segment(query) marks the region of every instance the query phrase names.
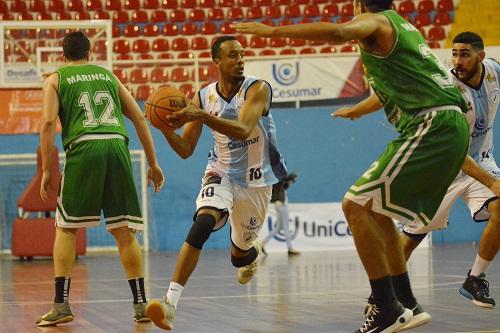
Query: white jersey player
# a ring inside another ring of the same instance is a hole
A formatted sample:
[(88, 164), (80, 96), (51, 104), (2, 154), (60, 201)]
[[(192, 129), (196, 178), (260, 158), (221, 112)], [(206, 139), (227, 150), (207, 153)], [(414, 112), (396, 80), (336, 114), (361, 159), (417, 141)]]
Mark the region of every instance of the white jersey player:
[(272, 92), (270, 85), (266, 82), (243, 74), (244, 64), (244, 50), (234, 36), (224, 36), (217, 39), (212, 46), (212, 57), (218, 69), (219, 80), (200, 90), (192, 103), (182, 110), (171, 115), (166, 119), (175, 127), (185, 124), (181, 137), (172, 130), (161, 129), (171, 146), (183, 159), (193, 154), (204, 124), (211, 128), (215, 143), (214, 147), (210, 152), (200, 191), (196, 203), (194, 222), (180, 251), (170, 285), (163, 301), (151, 301), (146, 310), (148, 316), (159, 327), (167, 330), (171, 329), (178, 301), (186, 283), (197, 264), (202, 248), (212, 231), (220, 229), (229, 218), (231, 229), (231, 262), (237, 269), (238, 282), (244, 284), (249, 282), (255, 273), (262, 247), (258, 234), (263, 224), (271, 197), (272, 185), (286, 176), (284, 161), (277, 149), (275, 127), (270, 111)]

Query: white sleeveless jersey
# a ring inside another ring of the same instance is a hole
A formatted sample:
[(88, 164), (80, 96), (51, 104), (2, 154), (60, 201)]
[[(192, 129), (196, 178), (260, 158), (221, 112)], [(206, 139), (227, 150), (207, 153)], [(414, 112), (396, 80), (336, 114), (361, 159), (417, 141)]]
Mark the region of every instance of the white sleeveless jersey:
[[(272, 116), (270, 112), (265, 116), (261, 116), (251, 135), (244, 141), (233, 139), (212, 129), (215, 146), (209, 153), (206, 172), (214, 171), (228, 177), (230, 181), (246, 188), (262, 187), (274, 184), (286, 176), (286, 168), (283, 158), (277, 149), (276, 130)], [(202, 109), (213, 116), (236, 121), (246, 97), (247, 89), (259, 80), (254, 77), (246, 76), (237, 94), (227, 101), (220, 93), (216, 82), (210, 84), (199, 91), (199, 97)], [(272, 103), (269, 99), (269, 109)]]
[(486, 59), (483, 61), (484, 69), (484, 73), (481, 85), (479, 89), (475, 89), (467, 85), (458, 79), (455, 75), (451, 75), (466, 101), (469, 105), (469, 112), (474, 124), (471, 129), (471, 133), (470, 144), (468, 153), (475, 161), (481, 165), (489, 165), (494, 161), (493, 150), (493, 126), (496, 114), (500, 106), (500, 65), (495, 61), (491, 59)]

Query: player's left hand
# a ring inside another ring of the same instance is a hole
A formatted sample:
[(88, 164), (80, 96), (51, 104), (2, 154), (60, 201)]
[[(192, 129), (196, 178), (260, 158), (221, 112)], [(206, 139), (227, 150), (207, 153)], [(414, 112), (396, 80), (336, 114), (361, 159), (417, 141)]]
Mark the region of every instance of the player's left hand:
[(48, 189), (50, 186), (51, 176), (50, 172), (43, 172), (40, 188), (40, 196), (43, 202), (46, 202), (48, 199)]
[(500, 179), (499, 179), (495, 181), (490, 188), (493, 193), (498, 197), (500, 197)]
[(274, 29), (274, 27), (270, 26), (257, 22), (248, 22), (244, 23), (235, 23), (230, 26), (235, 29), (237, 33), (252, 34), (257, 35), (265, 37), (271, 37)]
[(162, 170), (159, 165), (149, 166), (147, 176), (148, 186), (152, 183), (154, 187), (154, 192), (159, 192), (163, 186), (165, 181), (164, 175)]
[(170, 115), (166, 117), (170, 127), (176, 128), (180, 127), (186, 123), (200, 119), (204, 115), (203, 111), (193, 104), (189, 103), (185, 108)]

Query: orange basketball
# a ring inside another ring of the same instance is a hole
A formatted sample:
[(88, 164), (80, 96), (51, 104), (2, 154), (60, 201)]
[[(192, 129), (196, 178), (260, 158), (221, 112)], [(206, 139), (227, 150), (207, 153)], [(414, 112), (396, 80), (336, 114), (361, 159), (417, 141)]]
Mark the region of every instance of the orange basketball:
[(174, 87), (168, 86), (163, 86), (153, 92), (148, 98), (145, 103), (145, 116), (155, 128), (161, 129), (172, 130), (173, 128), (167, 124), (166, 116), (185, 108), (187, 104), (185, 95), (181, 91)]

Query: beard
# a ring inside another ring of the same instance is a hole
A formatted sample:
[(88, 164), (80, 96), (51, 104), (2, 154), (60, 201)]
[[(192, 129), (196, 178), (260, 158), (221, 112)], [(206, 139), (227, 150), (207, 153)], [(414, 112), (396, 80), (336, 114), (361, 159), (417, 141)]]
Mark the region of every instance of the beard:
[(461, 67), (457, 68), (455, 68), (455, 73), (456, 71), (457, 75), (461, 81), (466, 82), (470, 81), (480, 70), (481, 66), (481, 62), (479, 58), (477, 58), (475, 64), (471, 69), (472, 70), (467, 70)]

